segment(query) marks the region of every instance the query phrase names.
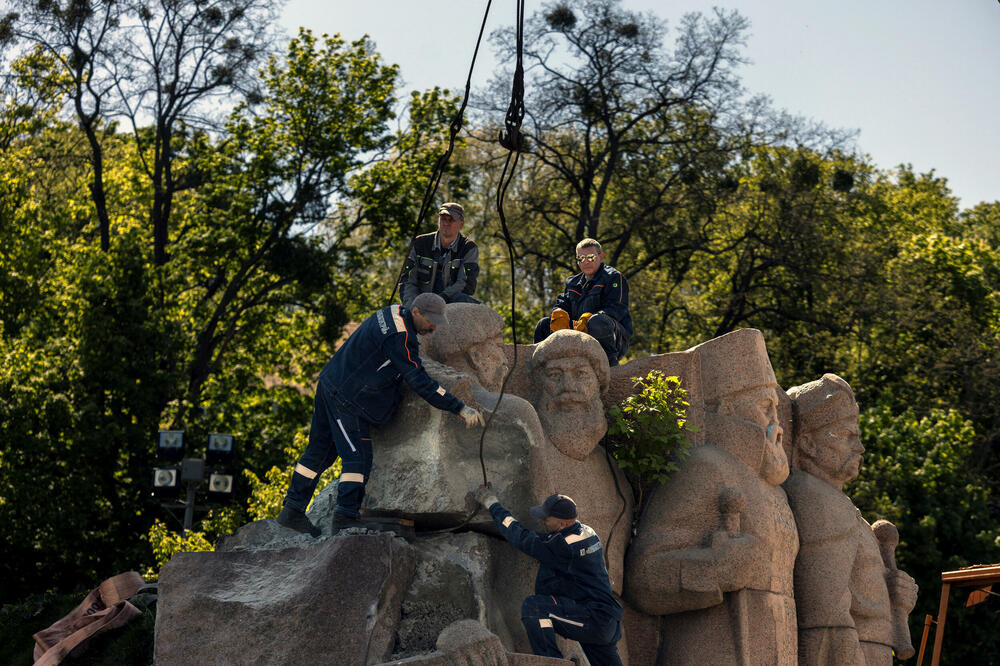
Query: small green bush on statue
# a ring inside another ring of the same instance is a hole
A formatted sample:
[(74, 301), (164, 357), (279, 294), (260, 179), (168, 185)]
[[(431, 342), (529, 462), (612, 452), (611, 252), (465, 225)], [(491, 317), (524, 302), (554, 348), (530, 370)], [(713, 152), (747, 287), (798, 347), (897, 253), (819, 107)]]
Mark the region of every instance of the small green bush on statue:
[(686, 432), (697, 429), (687, 424), (687, 393), (678, 376), (668, 376), (654, 369), (645, 377), (634, 378), (633, 383), (642, 390), (609, 409), (610, 421), (608, 431), (612, 445), (612, 453), (620, 467), (637, 481), (637, 505), (641, 507), (643, 491), (653, 485), (665, 482), (688, 454), (690, 445)]

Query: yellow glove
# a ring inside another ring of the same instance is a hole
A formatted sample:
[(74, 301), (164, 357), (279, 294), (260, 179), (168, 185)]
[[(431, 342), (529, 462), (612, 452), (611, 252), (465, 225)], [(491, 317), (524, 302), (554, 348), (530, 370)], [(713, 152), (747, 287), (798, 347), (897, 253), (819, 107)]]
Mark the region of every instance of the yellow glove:
[(569, 313), (561, 308), (557, 308), (553, 310), (550, 319), (550, 331), (553, 332), (560, 330), (571, 328)]
[(573, 328), (578, 331), (586, 333), (588, 332), (587, 325), (588, 321), (592, 314), (588, 312), (581, 315), (580, 319), (575, 321), (573, 324)]

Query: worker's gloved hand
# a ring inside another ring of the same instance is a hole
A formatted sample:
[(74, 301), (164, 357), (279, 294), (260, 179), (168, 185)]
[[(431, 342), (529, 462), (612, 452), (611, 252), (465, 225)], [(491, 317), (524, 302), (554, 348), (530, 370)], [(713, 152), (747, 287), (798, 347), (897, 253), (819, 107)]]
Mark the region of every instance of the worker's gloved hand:
[(589, 319), (593, 314), (588, 312), (581, 315), (580, 319), (576, 320), (573, 324), (573, 328), (578, 331), (586, 333), (588, 332), (587, 324)]
[(571, 328), (571, 320), (568, 312), (560, 308), (555, 308), (550, 315), (550, 331), (553, 332), (560, 330)]
[(477, 410), (467, 405), (464, 405), (459, 413), (459, 415), (464, 421), (467, 428), (470, 428), (476, 425), (485, 426), (485, 421), (481, 413)]
[(492, 505), (499, 502), (499, 500), (492, 488), (487, 486), (479, 486), (473, 493), (475, 500), (485, 508), (489, 509)]

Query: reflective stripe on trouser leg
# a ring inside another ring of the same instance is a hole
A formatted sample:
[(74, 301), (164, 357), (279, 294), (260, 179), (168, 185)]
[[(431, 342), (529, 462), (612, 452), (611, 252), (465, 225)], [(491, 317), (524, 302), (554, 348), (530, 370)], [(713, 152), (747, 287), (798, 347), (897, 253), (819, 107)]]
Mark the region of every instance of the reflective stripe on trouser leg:
[(283, 504), (293, 509), (303, 512), (305, 511), (311, 499), (318, 481), (318, 474), (299, 463), (296, 467), (284, 500)]
[(552, 621), (548, 616), (549, 608), (553, 606), (552, 598), (544, 595), (533, 595), (526, 598), (522, 605), (522, 622), (525, 628), (533, 653), (539, 656), (562, 658), (562, 654), (556, 642), (555, 632)]
[(284, 500), (284, 505), (299, 511), (305, 511), (315, 491), (319, 476), (329, 467), (336, 458), (336, 451), (333, 440), (332, 426), (335, 413), (332, 409), (332, 402), (329, 396), (329, 389), (321, 379), (317, 386), (308, 444), (297, 465)]
[(365, 487), (370, 473), (372, 457), (371, 439), (369, 435), (369, 424), (353, 415), (341, 414), (335, 425), (334, 437), (342, 462), (341, 475), (337, 492), (337, 507), (334, 514), (355, 518), (360, 517), (360, 510), (365, 494)]
[[(561, 656), (555, 641), (555, 634), (578, 641), (593, 666), (621, 666), (616, 644), (620, 637), (620, 622), (613, 620), (597, 622), (586, 607), (569, 598), (544, 595), (533, 595), (526, 598), (522, 606), (522, 620), (535, 654), (546, 656)], [(551, 630), (544, 624), (546, 620), (550, 623)]]

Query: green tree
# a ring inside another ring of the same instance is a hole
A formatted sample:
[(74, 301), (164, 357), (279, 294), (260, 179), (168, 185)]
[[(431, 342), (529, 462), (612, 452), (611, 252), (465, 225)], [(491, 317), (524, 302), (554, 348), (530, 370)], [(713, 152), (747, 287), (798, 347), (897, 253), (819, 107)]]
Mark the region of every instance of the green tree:
[[(92, 165), (71, 148), (86, 142), (79, 129), (52, 119), (37, 128), (21, 129), (0, 161), (0, 183), (11, 196), (0, 208), (0, 273), (12, 288), (0, 301), (3, 317), (0, 377), (0, 515), (5, 562), (0, 568), (4, 601), (41, 586), (71, 587), (126, 568), (144, 568), (154, 562), (150, 543), (139, 539), (162, 512), (148, 493), (156, 429), (169, 425), (185, 429), (194, 456), (208, 432), (233, 432), (239, 444), (235, 467), (262, 471), (287, 464), (284, 448), (308, 422), (312, 381), (346, 319), (345, 306), (353, 297), (337, 275), (339, 251), (312, 231), (324, 220), (334, 198), (348, 194), (348, 179), (365, 166), (365, 154), (386, 144), (397, 68), (383, 65), (366, 39), (348, 45), (340, 38), (317, 39), (305, 31), (289, 44), (287, 57), (272, 59), (263, 74), (261, 103), (238, 105), (221, 133), (186, 130), (173, 135), (174, 168), (193, 185), (172, 201), (171, 262), (157, 266), (147, 212), (154, 193), (135, 134), (107, 134), (101, 147), (115, 158), (104, 174), (114, 209), (107, 252), (91, 241), (96, 217), (90, 190)], [(244, 501), (251, 490), (239, 482), (236, 497)], [(24, 561), (38, 562), (38, 570), (21, 567)]]
[[(717, 186), (711, 177), (734, 149), (719, 131), (731, 120), (727, 112), (741, 95), (735, 68), (742, 62), (739, 53), (749, 23), (737, 13), (717, 11), (712, 15), (689, 14), (680, 22), (673, 51), (664, 48), (665, 23), (651, 14), (641, 14), (622, 9), (616, 0), (589, 0), (580, 4), (552, 3), (528, 19), (525, 26), (526, 116), (527, 153), (522, 160), (530, 191), (520, 190), (516, 250), (523, 261), (540, 264), (544, 269), (577, 271), (571, 259), (573, 245), (586, 235), (605, 242), (608, 263), (618, 266), (630, 278), (665, 256), (684, 256), (698, 240), (698, 229), (684, 226), (685, 211), (691, 207), (701, 171), (709, 189)], [(506, 108), (510, 85), (497, 78), (487, 110), (497, 113)], [(515, 41), (510, 30), (501, 30), (492, 37), (501, 55), (512, 58)]]
[[(901, 540), (896, 552), (898, 567), (913, 575), (920, 587), (916, 609), (910, 615), (911, 635), (920, 637), (926, 614), (936, 615), (941, 584), (940, 573), (972, 564), (993, 563), (1000, 559), (1000, 529), (996, 524), (997, 500), (987, 482), (972, 469), (973, 449), (977, 438), (972, 424), (953, 409), (932, 411), (920, 418), (912, 409), (898, 412), (881, 405), (864, 410), (859, 421), (866, 450), (861, 476), (844, 489), (870, 522), (883, 517), (898, 525)], [(981, 663), (982, 655), (995, 654), (1000, 647), (1000, 637), (995, 630), (995, 619), (981, 606), (966, 609), (953, 601), (962, 599), (957, 591), (950, 607), (943, 664)]]

